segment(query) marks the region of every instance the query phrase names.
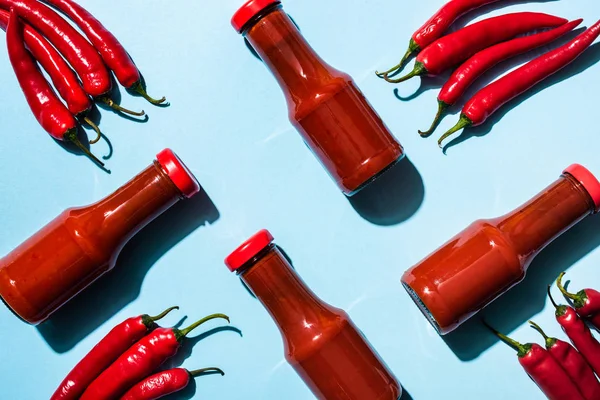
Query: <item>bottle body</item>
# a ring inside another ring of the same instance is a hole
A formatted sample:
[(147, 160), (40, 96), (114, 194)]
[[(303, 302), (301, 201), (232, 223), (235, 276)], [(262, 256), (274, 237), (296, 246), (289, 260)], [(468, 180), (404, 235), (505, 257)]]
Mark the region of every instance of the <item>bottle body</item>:
[(98, 203), (85, 207), (68, 209), (23, 243), (0, 261), (0, 296), (13, 312), (28, 323), (35, 324), (43, 322), (55, 311), (105, 273), (114, 267), (118, 255), (123, 247), (137, 232), (183, 197), (181, 193), (156, 161), (149, 167), (117, 191)]
[(589, 195), (580, 183), (566, 173), (557, 181), (523, 206), (500, 218), (477, 221), (404, 274), (402, 283), (421, 310), (440, 334), (449, 333), (523, 279), (534, 257), (550, 243), (584, 218), (593, 213), (594, 205)]
[(404, 156), (404, 149), (391, 134), (389, 130), (349, 75), (332, 68), (319, 57), (305, 40), (293, 22), (281, 8), (280, 4), (275, 4), (263, 13), (258, 20), (244, 30), (244, 35), (276, 78), (286, 97), (290, 120), (321, 163), (346, 195), (351, 195), (357, 192)]
[(345, 312), (323, 302), (302, 281), (282, 254), (275, 246), (271, 245), (252, 266), (240, 272), (241, 279), (267, 309), (279, 328), (284, 342), (285, 358), (296, 371), (318, 399), (325, 400), (397, 400), (401, 396), (402, 390), (396, 379)]

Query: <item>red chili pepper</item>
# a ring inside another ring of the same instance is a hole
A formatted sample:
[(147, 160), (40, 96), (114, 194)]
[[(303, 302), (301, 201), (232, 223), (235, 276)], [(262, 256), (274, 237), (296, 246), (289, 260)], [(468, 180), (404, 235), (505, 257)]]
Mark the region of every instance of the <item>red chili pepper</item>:
[(181, 341), (195, 328), (208, 321), (217, 318), (226, 319), (229, 323), (229, 318), (222, 314), (214, 314), (203, 319), (182, 330), (174, 328), (159, 328), (143, 338), (125, 352), (108, 368), (90, 384), (80, 399), (85, 400), (110, 400), (115, 399), (122, 395), (134, 385), (151, 374), (163, 363), (169, 358), (175, 355), (181, 345)]
[(557, 305), (552, 297), (550, 290), (551, 286), (549, 284), (548, 291), (549, 297), (556, 310), (556, 319), (573, 344), (587, 361), (596, 374), (600, 376), (600, 344), (593, 336), (589, 328), (584, 321), (580, 319), (573, 308), (565, 305)]
[(173, 310), (179, 309), (179, 307), (171, 307), (157, 316), (153, 317), (146, 315), (130, 318), (116, 326), (81, 360), (65, 378), (52, 396), (50, 400), (77, 400), (91, 383), (122, 354), (134, 344), (141, 339), (150, 331), (156, 327), (155, 322), (163, 318)]
[[(88, 143), (92, 144), (98, 142), (101, 137), (101, 132), (94, 122), (89, 119), (86, 115), (93, 107), (93, 103), (90, 98), (83, 89), (76, 75), (62, 57), (48, 41), (34, 29), (25, 24), (24, 36), (27, 47), (33, 56), (46, 71), (50, 77), (55, 87), (63, 99), (66, 101), (69, 111), (78, 118), (89, 125), (96, 131), (97, 137)], [(0, 28), (6, 31), (10, 14), (4, 10), (0, 10)]]
[(78, 32), (72, 26), (53, 10), (36, 0), (0, 0), (0, 7), (7, 10), (13, 8), (18, 11), (20, 16), (48, 39), (73, 67), (78, 74), (82, 82), (84, 90), (98, 101), (102, 102), (114, 109), (121, 112), (137, 116), (142, 116), (146, 113), (139, 113), (128, 110), (116, 104), (109, 96), (112, 89), (112, 80), (109, 72), (95, 48)]
[(531, 61), (525, 65), (499, 79), (478, 92), (474, 97), (469, 100), (463, 109), (458, 124), (442, 136), (438, 143), (441, 147), (444, 140), (459, 130), (469, 127), (481, 125), (494, 113), (506, 103), (533, 87), (540, 82), (567, 66), (583, 53), (594, 41), (600, 34), (600, 21), (599, 21), (572, 41)]
[(422, 51), (417, 57), (413, 71), (403, 77), (396, 79), (389, 79), (388, 74), (384, 75), (385, 80), (392, 83), (399, 83), (416, 76), (435, 76), (463, 62), (478, 52), (498, 43), (505, 41), (519, 35), (535, 30), (560, 26), (568, 22), (566, 19), (540, 13), (521, 12), (490, 18), (468, 26), (442, 38), (437, 40)]
[(562, 26), (548, 31), (533, 35), (515, 39), (495, 45), (476, 54), (459, 67), (451, 76), (447, 82), (442, 88), (438, 96), (438, 111), (429, 131), (418, 131), (423, 136), (428, 136), (433, 132), (439, 123), (444, 113), (450, 106), (454, 105), (472, 84), (482, 75), (487, 71), (502, 61), (503, 61), (552, 42), (562, 36), (571, 31), (581, 23), (584, 19), (578, 19)]
[(562, 279), (566, 273), (562, 272), (557, 280), (557, 286), (564, 296), (572, 300), (578, 315), (589, 320), (596, 328), (600, 329), (600, 292), (593, 289), (585, 289), (580, 291), (576, 294), (569, 293), (562, 284)]
[(16, 10), (12, 9), (7, 29), (7, 45), (9, 57), (19, 83), (34, 115), (42, 127), (55, 139), (61, 141), (70, 141), (99, 165), (104, 166), (79, 140), (77, 134), (77, 122), (74, 117), (59, 99), (39, 69), (37, 64), (25, 46), (24, 39), (24, 27)]
[(220, 368), (207, 368), (191, 371), (181, 368), (177, 368), (160, 372), (145, 379), (134, 386), (121, 397), (121, 400), (155, 400), (182, 390), (189, 385), (191, 378), (193, 378), (209, 372), (215, 372), (220, 373), (223, 377), (224, 373)]
[(537, 385), (544, 394), (551, 400), (584, 400), (583, 396), (576, 385), (571, 379), (567, 373), (555, 359), (550, 354), (550, 353), (537, 344), (528, 343), (522, 344), (499, 332), (484, 322), (484, 323), (498, 338), (518, 352), (519, 362), (526, 372)]
[(80, 5), (71, 0), (41, 0), (55, 7), (72, 20), (85, 34), (99, 52), (105, 63), (114, 73), (119, 82), (126, 88), (136, 92), (153, 104), (157, 105), (165, 102), (166, 98), (164, 97), (158, 100), (151, 98), (146, 92), (142, 84), (142, 78), (138, 69), (125, 49), (115, 36), (108, 30), (90, 13)]
[(419, 52), (441, 37), (458, 18), (467, 13), (488, 4), (495, 2), (499, 0), (451, 0), (439, 10), (420, 28), (413, 34), (407, 51), (399, 64), (382, 73), (376, 72), (378, 76), (383, 77), (384, 75), (393, 73), (402, 68), (405, 62), (414, 54)]
[(536, 330), (544, 337), (546, 348), (552, 356), (563, 368), (578, 387), (580, 391), (586, 400), (595, 400), (600, 399), (600, 385), (592, 369), (582, 355), (570, 344), (559, 339), (547, 336), (540, 326), (533, 322), (529, 321), (532, 327)]

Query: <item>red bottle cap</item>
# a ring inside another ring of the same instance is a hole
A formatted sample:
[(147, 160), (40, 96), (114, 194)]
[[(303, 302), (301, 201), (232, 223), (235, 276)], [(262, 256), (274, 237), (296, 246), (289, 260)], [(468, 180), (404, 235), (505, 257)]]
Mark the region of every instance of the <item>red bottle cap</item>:
[(594, 202), (596, 206), (596, 212), (600, 211), (600, 183), (596, 177), (586, 168), (579, 164), (573, 164), (563, 172), (569, 174), (579, 181), (589, 194)]
[(172, 181), (185, 197), (189, 198), (198, 193), (200, 189), (200, 185), (195, 177), (180, 159), (172, 150), (167, 148), (160, 152), (156, 157), (157, 160)]
[(240, 33), (245, 24), (249, 22), (250, 20), (264, 9), (269, 6), (276, 3), (280, 3), (280, 0), (249, 0), (236, 12), (232, 18), (231, 23), (235, 30)]
[(268, 230), (263, 229), (246, 241), (225, 259), (225, 263), (231, 272), (234, 272), (240, 268), (273, 242), (274, 238)]

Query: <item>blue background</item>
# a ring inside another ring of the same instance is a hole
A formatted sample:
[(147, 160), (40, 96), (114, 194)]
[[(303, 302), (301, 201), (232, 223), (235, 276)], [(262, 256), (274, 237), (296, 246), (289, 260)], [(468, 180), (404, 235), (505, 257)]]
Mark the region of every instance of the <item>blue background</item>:
[[(600, 175), (599, 138), (596, 123), (600, 44), (595, 45), (574, 65), (503, 109), (469, 139), (442, 154), (433, 137), (424, 141), (415, 132), (428, 126), (434, 114), (440, 79), (414, 80), (396, 87), (401, 98), (417, 93), (411, 101), (399, 101), (392, 86), (376, 78), (373, 71), (396, 63), (405, 50), (410, 34), (443, 4), (441, 0), (402, 1), (380, 0), (286, 0), (284, 5), (315, 49), (331, 64), (351, 74), (404, 146), (415, 168), (406, 163), (382, 179), (375, 188), (348, 202), (289, 125), (284, 98), (267, 69), (253, 57), (228, 22), (242, 1), (81, 0), (123, 42), (145, 75), (151, 95), (167, 95), (172, 106), (161, 110), (123, 92), (123, 106), (146, 109), (150, 117), (146, 123), (134, 123), (102, 109), (101, 127), (115, 148), (106, 174), (85, 158), (70, 154), (51, 140), (32, 117), (11, 70), (3, 41), (0, 45), (0, 73), (2, 77), (0, 163), (0, 254), (6, 254), (68, 206), (89, 204), (115, 190), (150, 163), (157, 152), (171, 146), (196, 174), (207, 193), (176, 207), (139, 234), (124, 251), (115, 270), (65, 307), (49, 322), (37, 328), (20, 323), (5, 307), (0, 307), (0, 379), (5, 399), (47, 399), (68, 371), (110, 328), (129, 316), (157, 312), (176, 303), (182, 310), (162, 322), (170, 326), (186, 316), (185, 325), (211, 312), (228, 312), (236, 329), (213, 331), (189, 341), (173, 362), (191, 369), (219, 365), (228, 375), (203, 377), (180, 398), (310, 400), (311, 394), (283, 358), (280, 334), (263, 308), (223, 266), (223, 258), (259, 228), (269, 228), (308, 284), (328, 302), (347, 309), (414, 399), (456, 398), (465, 399), (543, 399), (542, 395), (520, 368), (514, 351), (495, 340), (475, 322), (446, 338), (439, 338), (399, 284), (402, 273), (477, 218), (498, 216), (520, 205), (556, 179), (567, 165), (578, 161)], [(523, 342), (541, 340), (525, 323), (532, 317), (550, 333), (563, 338), (544, 290), (560, 271), (568, 269), (573, 288), (600, 287), (600, 217), (591, 217), (555, 242), (532, 264), (527, 280), (483, 312), (489, 322)], [(542, 2), (503, 1), (486, 9), (492, 15), (523, 10), (540, 11), (575, 19), (582, 16), (590, 26), (600, 14), (600, 4), (591, 0)], [(511, 61), (486, 76), (478, 86), (517, 65)], [(92, 147), (97, 155), (109, 153), (106, 141)], [(457, 115), (445, 119), (437, 134), (455, 123)], [(461, 21), (484, 18), (480, 11)], [(210, 322), (205, 331), (222, 326), (220, 322)]]

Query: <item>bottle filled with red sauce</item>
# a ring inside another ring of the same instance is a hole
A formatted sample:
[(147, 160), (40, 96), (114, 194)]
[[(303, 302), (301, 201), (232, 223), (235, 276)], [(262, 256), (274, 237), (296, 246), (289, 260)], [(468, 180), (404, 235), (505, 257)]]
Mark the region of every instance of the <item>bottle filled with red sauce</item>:
[(368, 102), (349, 75), (339, 71), (326, 64), (310, 46), (291, 19), (283, 10), (279, 0), (250, 0), (236, 12), (232, 19), (232, 26), (244, 36), (277, 80), (285, 95), (289, 110), (289, 118), (310, 148), (344, 193), (350, 197), (379, 176), (405, 156), (403, 149)]
[(117, 257), (124, 246), (136, 233), (180, 200), (193, 196), (199, 191), (199, 185), (195, 177), (171, 150), (167, 149), (157, 155), (157, 159), (147, 168), (113, 194), (90, 206), (68, 209), (5, 257), (0, 260), (0, 296), (16, 315), (31, 324), (41, 323), (55, 311), (105, 273), (114, 267)]
[(267, 309), (282, 334), (286, 359), (293, 367), (318, 399), (323, 400), (398, 400), (403, 391), (394, 376), (344, 311), (326, 304), (311, 291), (297, 274), (285, 256), (273, 242), (273, 238), (268, 231), (264, 230), (256, 234), (230, 255), (225, 262), (230, 270), (237, 273), (243, 282)]
[(523, 279), (532, 260), (549, 244), (584, 218), (599, 211), (600, 205), (600, 184), (593, 174), (581, 165), (573, 165), (566, 169), (559, 179), (523, 206), (500, 218), (477, 221), (403, 275), (402, 283), (425, 315), (441, 335), (449, 333)]

